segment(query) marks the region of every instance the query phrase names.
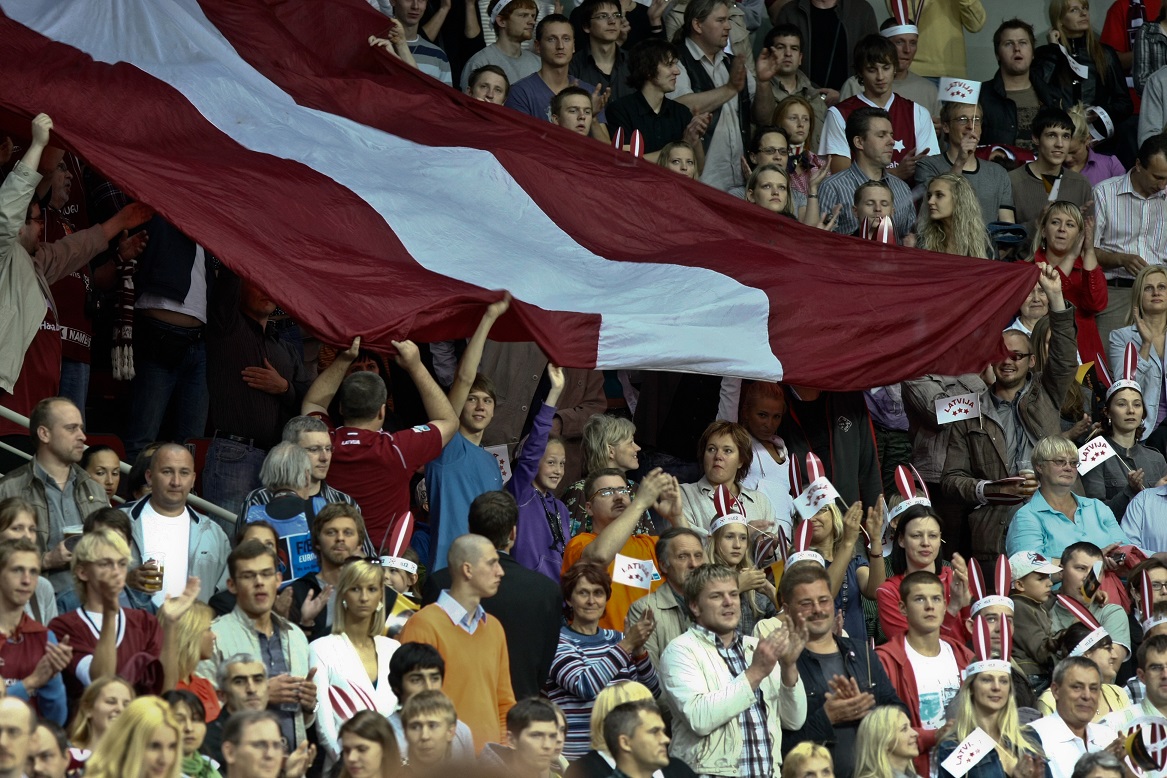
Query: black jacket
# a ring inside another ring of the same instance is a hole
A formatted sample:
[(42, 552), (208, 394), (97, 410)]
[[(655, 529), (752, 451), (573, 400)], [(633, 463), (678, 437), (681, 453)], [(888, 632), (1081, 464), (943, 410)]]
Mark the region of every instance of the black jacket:
[[(488, 614), (497, 618), (506, 635), (513, 691), (516, 701), (536, 697), (548, 679), (558, 644), (560, 628), (562, 624), (562, 597), (559, 587), (547, 576), (523, 567), (507, 553), (499, 552), (504, 575), (496, 595), (482, 601), (482, 606)], [(430, 575), (423, 588), (423, 605), (434, 603), (442, 590), (450, 587), (451, 577), (447, 567)]]
[[(983, 128), (980, 143), (986, 145), (1000, 145), (1017, 146), (1017, 105), (1007, 94), (999, 69), (992, 80), (983, 82), (980, 97), (980, 102), (983, 113)], [(1031, 77), (1030, 81), (1039, 102), (1044, 106), (1051, 103), (1050, 88), (1047, 82)]]
[(1101, 43), (1106, 65), (1105, 72), (1100, 73), (1082, 43), (1070, 50), (1077, 62), (1087, 66), (1087, 79), (1079, 79), (1071, 69), (1058, 47), (1051, 44), (1039, 47), (1036, 51), (1031, 72), (1031, 80), (1048, 85), (1050, 103), (1068, 111), (1080, 102), (1086, 107), (1099, 106), (1108, 113), (1116, 128), (1133, 113), (1133, 104), (1125, 80), (1124, 71), (1114, 49)]
[[(613, 769), (597, 751), (591, 750), (581, 758), (571, 763), (565, 773), (563, 778), (610, 778), (613, 774)], [(669, 765), (660, 771), (665, 778), (696, 778), (694, 771), (682, 761), (674, 757), (670, 757)]]

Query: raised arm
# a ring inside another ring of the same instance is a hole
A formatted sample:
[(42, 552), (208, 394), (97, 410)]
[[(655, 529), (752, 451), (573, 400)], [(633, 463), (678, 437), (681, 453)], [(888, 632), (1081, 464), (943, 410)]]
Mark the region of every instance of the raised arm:
[(349, 348), (342, 352), (338, 352), (332, 364), (318, 375), (307, 391), (302, 402), (301, 411), (303, 415), (319, 413), (327, 416), (329, 405), (344, 379), (348, 369), (359, 353), (361, 339), (358, 335), (353, 340)]
[(617, 553), (622, 549), (634, 532), (638, 518), (656, 503), (662, 492), (669, 488), (672, 482), (671, 477), (660, 468), (655, 468), (638, 485), (636, 496), (624, 512), (601, 531), (593, 541), (584, 548), (582, 555), (583, 559), (600, 563), (605, 566), (613, 562)]
[(459, 363), (448, 397), (450, 405), (455, 409), (455, 419), (466, 401), (480, 365), (484, 347), (490, 331), (494, 324), (509, 308), (511, 297), (507, 292), (503, 299), (488, 306), (475, 332), (470, 339)]
[(440, 431), (443, 446), (449, 443), (459, 428), (458, 414), (440, 387), (423, 365), (416, 345), (409, 341), (398, 342), (392, 340), (392, 344), (397, 350), (396, 363), (407, 372), (418, 390), (425, 410), (429, 418), (429, 424)]

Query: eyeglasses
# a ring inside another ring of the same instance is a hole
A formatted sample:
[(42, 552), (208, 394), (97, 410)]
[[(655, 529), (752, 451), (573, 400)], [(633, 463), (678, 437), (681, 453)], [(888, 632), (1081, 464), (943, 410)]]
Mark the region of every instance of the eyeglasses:
[(624, 14), (620, 12), (611, 13), (605, 12), (592, 15), (591, 19), (605, 22), (615, 20), (619, 20), (623, 18)]
[(1032, 356), (1032, 353), (1012, 351), (1005, 358), (1006, 361), (1010, 361), (1019, 362)]
[(1153, 591), (1158, 592), (1167, 592), (1167, 582), (1159, 582), (1151, 581), (1150, 585)]
[(606, 488), (602, 488), (598, 490), (593, 494), (593, 498), (597, 496), (607, 498), (613, 497), (615, 495), (621, 495), (627, 497), (632, 495), (632, 489), (628, 486), (616, 488), (610, 487)]
[(980, 126), (983, 122), (983, 118), (979, 116), (974, 117), (964, 116), (963, 115), (951, 120), (956, 124), (964, 126), (971, 124), (975, 126)]
[(238, 574), (235, 578), (238, 582), (242, 582), (251, 583), (257, 580), (269, 580), (277, 576), (277, 572), (274, 568), (270, 568), (259, 572), (251, 571), (246, 571)]
[(759, 148), (759, 153), (770, 156), (788, 156), (790, 152), (789, 147), (770, 147)]
[(1045, 460), (1045, 464), (1049, 464), (1059, 468), (1063, 468), (1076, 467), (1078, 464), (1078, 460), (1074, 460), (1060, 458), (1056, 459)]

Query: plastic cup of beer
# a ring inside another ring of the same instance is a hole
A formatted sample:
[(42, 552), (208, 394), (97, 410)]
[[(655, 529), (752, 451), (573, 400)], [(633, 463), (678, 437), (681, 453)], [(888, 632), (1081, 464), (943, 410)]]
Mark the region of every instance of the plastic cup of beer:
[(144, 557), (143, 568), (154, 568), (156, 569), (143, 571), (142, 583), (144, 592), (156, 593), (162, 590), (165, 562), (165, 554), (160, 552), (147, 552)]

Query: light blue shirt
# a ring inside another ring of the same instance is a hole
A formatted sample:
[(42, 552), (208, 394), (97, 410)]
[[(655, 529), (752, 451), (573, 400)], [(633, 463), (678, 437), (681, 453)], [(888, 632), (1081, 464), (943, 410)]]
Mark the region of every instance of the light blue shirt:
[(1123, 527), (1133, 544), (1149, 553), (1156, 553), (1167, 550), (1167, 485), (1145, 489), (1137, 494), (1129, 504), (1123, 520)]
[(454, 623), (469, 634), (473, 635), (478, 627), (486, 618), (486, 613), (480, 603), (473, 613), (469, 612), (449, 594), (449, 590), (442, 590), (439, 595), (436, 604), (445, 611)]
[(1020, 551), (1035, 551), (1050, 559), (1060, 558), (1065, 548), (1076, 542), (1087, 541), (1103, 548), (1113, 543), (1127, 544), (1131, 542), (1106, 504), (1099, 500), (1073, 494), (1077, 507), (1073, 520), (1049, 506), (1039, 489), (1028, 502), (1018, 510), (1011, 523), (1006, 537), (1006, 552), (1011, 555)]

